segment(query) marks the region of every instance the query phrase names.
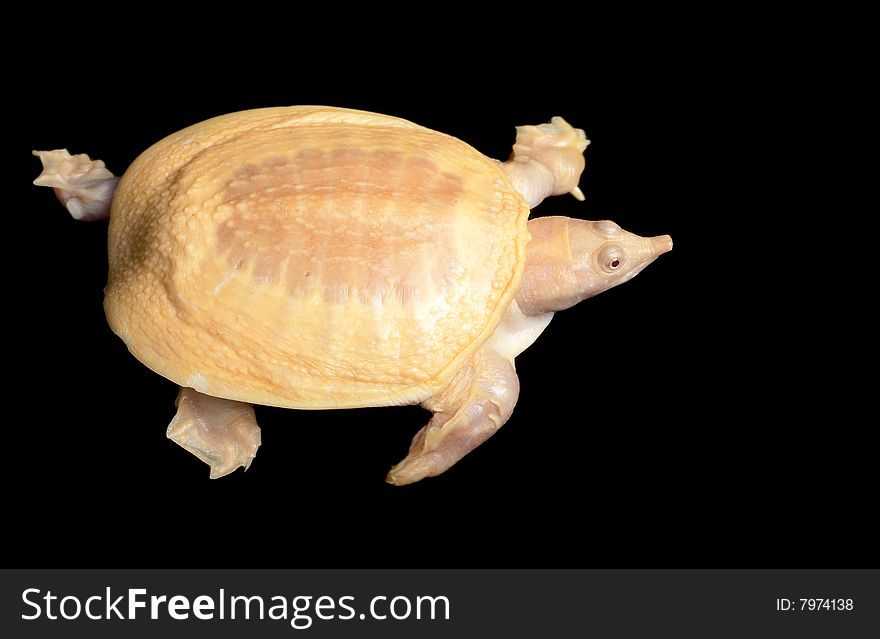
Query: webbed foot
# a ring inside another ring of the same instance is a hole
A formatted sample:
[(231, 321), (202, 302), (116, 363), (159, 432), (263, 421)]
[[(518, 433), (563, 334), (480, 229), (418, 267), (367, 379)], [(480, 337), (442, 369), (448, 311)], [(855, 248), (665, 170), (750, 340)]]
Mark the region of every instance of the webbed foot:
[(178, 410), (167, 430), (167, 437), (193, 454), (211, 467), (210, 478), (215, 479), (231, 473), (239, 467), (248, 468), (253, 460), (261, 443), (261, 433), (251, 404), (218, 398), (200, 393), (190, 388), (181, 387), (176, 403)]
[(72, 216), (78, 220), (101, 220), (109, 218), (113, 194), (119, 179), (110, 172), (101, 160), (92, 160), (85, 154), (72, 155), (65, 149), (49, 151), (33, 151), (34, 155), (39, 157), (43, 165), (43, 171), (34, 182), (35, 185), (52, 187), (58, 198)]
[(432, 419), (414, 438), (407, 457), (389, 471), (386, 482), (396, 485), (410, 484), (427, 477), (441, 474), (495, 433), (509, 419), (518, 398), (519, 382), (511, 360), (485, 346), (475, 354), (471, 363), (439, 395), (424, 402), (423, 406), (435, 412)]
[(583, 130), (574, 128), (561, 117), (552, 117), (550, 123), (517, 127), (517, 134), (511, 159), (503, 165), (516, 190), (527, 200), (532, 208), (549, 196), (570, 193), (580, 201), (585, 197), (577, 185), (585, 165), (583, 154), (589, 142)]

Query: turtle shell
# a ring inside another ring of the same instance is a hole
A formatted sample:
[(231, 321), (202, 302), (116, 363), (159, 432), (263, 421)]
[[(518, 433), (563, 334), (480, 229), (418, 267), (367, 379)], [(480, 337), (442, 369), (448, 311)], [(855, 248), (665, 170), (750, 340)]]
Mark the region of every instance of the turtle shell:
[(176, 383), (218, 397), (283, 407), (332, 408), (416, 403), (438, 391), (492, 333), (517, 290), (523, 270), (529, 209), (496, 163), (459, 140), (400, 119), (366, 112), (324, 107), (288, 107), (246, 111), (213, 118), (170, 135), (140, 155), (119, 182), (112, 205), (109, 233), (109, 276), (104, 305), (109, 324), (142, 363)]

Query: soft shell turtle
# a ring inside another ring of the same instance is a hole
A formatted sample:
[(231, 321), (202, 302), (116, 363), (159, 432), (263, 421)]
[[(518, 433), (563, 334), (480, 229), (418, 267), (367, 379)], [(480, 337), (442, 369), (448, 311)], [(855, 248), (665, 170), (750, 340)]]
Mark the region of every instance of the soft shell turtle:
[(308, 410), (422, 403), (434, 416), (414, 438), (408, 456), (388, 473), (388, 482), (401, 485), (441, 473), (497, 431), (509, 419), (519, 393), (514, 358), (537, 339), (556, 312), (628, 280), (672, 245), (669, 236), (640, 238), (610, 222), (551, 217), (528, 220), (530, 210), (547, 196), (570, 193), (583, 200), (578, 184), (588, 139), (558, 116), (545, 125), (518, 127), (511, 160), (503, 163), (488, 158), (460, 140), (398, 118), (347, 109), (305, 106), (250, 110), (213, 118), (168, 136), (141, 154), (119, 180), (99, 162), (64, 150), (37, 152), (45, 168), (34, 184), (52, 187), (75, 219), (109, 219), (109, 275), (104, 304), (109, 325), (141, 362), (182, 387), (168, 436), (209, 464), (214, 478), (251, 463), (261, 440), (252, 403)]

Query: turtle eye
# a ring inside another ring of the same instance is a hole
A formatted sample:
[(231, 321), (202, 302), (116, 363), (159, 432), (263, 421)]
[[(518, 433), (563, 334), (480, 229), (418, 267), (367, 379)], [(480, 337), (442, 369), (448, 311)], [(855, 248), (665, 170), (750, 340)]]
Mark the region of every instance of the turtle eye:
[(607, 273), (613, 273), (619, 270), (623, 266), (624, 260), (624, 255), (622, 250), (616, 246), (612, 246), (604, 248), (599, 256), (598, 262), (601, 269)]

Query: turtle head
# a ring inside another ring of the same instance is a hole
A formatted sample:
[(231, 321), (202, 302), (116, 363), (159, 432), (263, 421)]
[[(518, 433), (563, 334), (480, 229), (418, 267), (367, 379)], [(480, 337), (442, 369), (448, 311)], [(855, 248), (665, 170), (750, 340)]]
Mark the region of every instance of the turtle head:
[(572, 219), (569, 228), (569, 239), (573, 264), (581, 300), (593, 296), (632, 279), (658, 257), (672, 249), (672, 240), (670, 236), (642, 237), (624, 230), (611, 220), (587, 221)]
[(532, 239), (527, 246), (526, 266), (517, 299), (520, 308), (527, 314), (537, 314), (562, 310), (631, 279), (662, 254), (672, 250), (671, 236), (641, 237), (622, 229), (612, 221), (588, 221), (562, 217), (544, 217), (529, 221), (529, 229)]

